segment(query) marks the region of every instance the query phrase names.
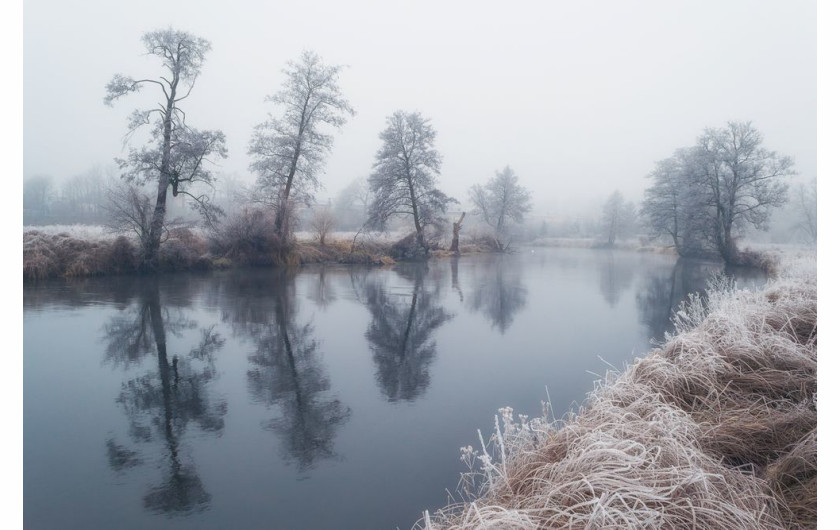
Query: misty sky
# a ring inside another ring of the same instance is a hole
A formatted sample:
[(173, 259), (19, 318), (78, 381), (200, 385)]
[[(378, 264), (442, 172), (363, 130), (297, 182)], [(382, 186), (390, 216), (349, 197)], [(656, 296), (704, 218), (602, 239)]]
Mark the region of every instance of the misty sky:
[(103, 105), (104, 86), (116, 72), (138, 77), (159, 75), (160, 63), (142, 54), (141, 33), (171, 25), (209, 39), (213, 46), (192, 94), (182, 105), (195, 127), (221, 129), (227, 136), (229, 156), (218, 169), (251, 183), (247, 147), (253, 126), (265, 119), (270, 108), (264, 97), (281, 87), (283, 65), (310, 48), (330, 63), (348, 65), (339, 82), (357, 113), (338, 134), (324, 171), (321, 198), (334, 197), (353, 178), (369, 175), (386, 117), (397, 109), (422, 112), (438, 131), (437, 145), (443, 156), (441, 188), (463, 201), (470, 186), (486, 180), (507, 163), (534, 194), (536, 214), (574, 212), (597, 206), (615, 189), (638, 201), (654, 162), (693, 142), (706, 126), (723, 126), (727, 120), (751, 120), (765, 136), (765, 146), (794, 157), (800, 180), (816, 177), (817, 68), (816, 1), (696, 1), (478, 2), (396, 1), (358, 2), (216, 2), (147, 0), (143, 2), (28, 0), (24, 2), (23, 177), (48, 173), (59, 180), (121, 156), (127, 116), (133, 108), (155, 101), (157, 94), (129, 95), (110, 108)]

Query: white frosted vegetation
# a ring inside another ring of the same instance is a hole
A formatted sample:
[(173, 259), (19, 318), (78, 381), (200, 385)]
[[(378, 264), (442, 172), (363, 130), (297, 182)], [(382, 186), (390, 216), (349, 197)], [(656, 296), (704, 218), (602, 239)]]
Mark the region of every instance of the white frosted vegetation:
[(694, 298), (676, 314), (676, 331), (663, 346), (638, 359), (621, 374), (609, 373), (578, 411), (557, 422), (546, 408), (545, 419), (529, 420), (504, 408), (489, 441), (480, 436), (480, 448), (462, 448), (462, 459), (470, 469), (462, 475), (460, 492), (464, 500), (418, 521), (416, 528), (723, 528), (762, 529), (816, 527), (816, 267), (813, 255), (785, 260), (776, 279), (759, 292), (738, 290), (723, 281), (717, 282), (706, 301)]

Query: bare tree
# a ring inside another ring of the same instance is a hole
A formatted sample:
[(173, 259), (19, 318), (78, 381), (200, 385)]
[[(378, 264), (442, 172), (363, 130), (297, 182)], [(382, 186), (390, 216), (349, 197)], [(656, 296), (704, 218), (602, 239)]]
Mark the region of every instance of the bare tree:
[(340, 192), (335, 202), (336, 223), (340, 229), (357, 229), (363, 225), (367, 219), (368, 206), (371, 200), (371, 192), (365, 177), (359, 177), (355, 179)]
[(607, 241), (607, 246), (613, 246), (616, 240), (629, 234), (634, 224), (636, 215), (632, 202), (626, 201), (623, 196), (619, 191), (615, 191), (609, 197), (603, 207), (602, 221), (602, 228), (604, 236)]
[(704, 192), (696, 177), (696, 166), (693, 148), (680, 148), (671, 157), (657, 162), (656, 167), (649, 176), (653, 181), (652, 185), (646, 190), (641, 213), (647, 227), (653, 234), (667, 236), (680, 256), (700, 255), (704, 252), (703, 216), (698, 214), (705, 209)]
[(707, 213), (711, 219), (712, 239), (721, 257), (728, 263), (736, 263), (738, 254), (735, 242), (735, 232), (750, 226), (761, 229), (766, 228), (771, 208), (782, 206), (787, 200), (787, 184), (781, 181), (782, 177), (794, 175), (792, 159), (761, 148), (762, 136), (749, 122), (729, 122), (725, 128), (707, 129), (698, 140), (697, 149), (700, 169), (699, 176), (706, 190), (710, 207)]
[(142, 40), (148, 54), (161, 58), (164, 74), (156, 79), (136, 79), (120, 74), (115, 75), (106, 87), (105, 103), (110, 106), (116, 100), (129, 93), (137, 92), (146, 85), (158, 85), (163, 95), (163, 101), (153, 108), (133, 111), (129, 121), (129, 135), (146, 125), (151, 125), (151, 136), (147, 146), (140, 149), (131, 148), (127, 158), (118, 161), (124, 177), (131, 182), (156, 181), (157, 189), (154, 210), (149, 221), (149, 229), (141, 241), (143, 255), (141, 267), (152, 270), (157, 268), (157, 256), (165, 223), (167, 190), (171, 187), (173, 196), (183, 193), (195, 200), (194, 205), (211, 223), (220, 212), (210, 204), (209, 197), (204, 194), (194, 195), (189, 185), (200, 182), (211, 184), (213, 177), (204, 164), (216, 156), (226, 157), (225, 138), (221, 131), (199, 131), (187, 126), (185, 113), (179, 103), (190, 95), (204, 62), (205, 54), (212, 48), (208, 41), (188, 33), (169, 29), (144, 33)]
[(325, 245), (326, 238), (333, 229), (335, 225), (335, 217), (330, 206), (318, 206), (314, 208), (310, 221), (310, 226), (316, 234), (320, 245)]
[[(654, 178), (655, 191), (649, 191), (646, 197), (657, 196), (679, 200), (691, 199), (678, 208), (692, 223), (683, 233), (694, 242), (701, 241), (704, 247), (715, 252), (727, 263), (737, 263), (739, 255), (735, 239), (747, 226), (766, 230), (771, 210), (782, 205), (787, 201), (787, 185), (783, 179), (794, 174), (792, 159), (761, 147), (764, 138), (749, 122), (729, 122), (726, 127), (706, 129), (691, 149), (684, 152), (684, 163), (678, 180), (692, 191), (676, 196), (665, 187), (674, 184), (667, 179)], [(656, 201), (646, 201), (646, 212), (650, 221), (652, 211), (660, 211)], [(658, 233), (668, 233), (664, 223), (652, 222), (651, 227)], [(666, 216), (665, 219), (678, 220), (679, 216)]]
[[(119, 184), (115, 183), (105, 191), (106, 196), (105, 209), (108, 215), (106, 226), (116, 233), (134, 232), (141, 242), (148, 240), (154, 209), (150, 195), (146, 193), (138, 186), (130, 183), (123, 182)], [(165, 234), (166, 228), (162, 227), (161, 231)]]
[(474, 185), (469, 191), (470, 198), (475, 207), (475, 211), (493, 231), (495, 244), (498, 250), (505, 250), (510, 245), (510, 231), (512, 223), (522, 223), (525, 214), (531, 210), (531, 202), (530, 193), (525, 187), (518, 184), (518, 177), (510, 167), (506, 166), (503, 170), (499, 172), (484, 185)]
[(256, 126), (250, 142), (249, 152), (254, 159), (250, 168), (258, 174), (258, 187), (276, 211), (275, 226), (280, 237), (282, 249), (288, 247), (292, 226), (290, 199), (304, 204), (310, 202), (312, 190), (320, 188), (319, 176), (325, 157), (331, 151), (333, 136), (322, 131), (324, 124), (338, 129), (344, 125), (347, 115), (354, 115), (354, 110), (343, 96), (338, 85), (338, 78), (342, 67), (325, 65), (317, 54), (304, 50), (298, 62), (290, 62), (285, 70), (286, 80), (281, 90), (266, 99), (282, 108), (278, 117), (270, 115), (268, 120)]
[(798, 225), (799, 230), (809, 244), (817, 244), (817, 181), (815, 177), (807, 184), (800, 184), (796, 189), (796, 209), (800, 219)]
[(94, 166), (86, 172), (72, 177), (64, 182), (61, 187), (60, 196), (55, 205), (57, 217), (66, 222), (101, 222), (103, 213), (105, 184), (101, 168)]
[(49, 212), (54, 193), (52, 178), (48, 176), (40, 175), (25, 179), (23, 185), (23, 202), (24, 216), (31, 220), (44, 221)]
[(434, 146), (436, 134), (429, 121), (416, 112), (409, 114), (403, 111), (398, 111), (387, 118), (387, 128), (378, 135), (383, 143), (377, 154), (369, 184), (374, 196), (369, 211), (369, 225), (382, 228), (388, 220), (395, 216), (408, 216), (413, 220), (417, 244), (424, 249), (428, 249), (424, 234), (425, 227), (438, 222), (446, 210), (448, 204), (458, 202), (443, 193), (436, 186), (441, 164), (441, 156)]

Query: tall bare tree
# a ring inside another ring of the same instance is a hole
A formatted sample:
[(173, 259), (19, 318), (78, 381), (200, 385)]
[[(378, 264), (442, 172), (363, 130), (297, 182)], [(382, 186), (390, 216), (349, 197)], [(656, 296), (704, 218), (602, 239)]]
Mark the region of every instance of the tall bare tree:
[(250, 142), (249, 152), (253, 158), (251, 169), (258, 174), (258, 187), (276, 210), (275, 227), (281, 239), (281, 248), (287, 248), (290, 242), (292, 201), (310, 202), (312, 190), (320, 187), (319, 177), (325, 157), (331, 151), (333, 136), (323, 131), (325, 125), (338, 129), (346, 123), (347, 116), (356, 114), (337, 86), (342, 67), (326, 65), (317, 54), (305, 50), (297, 62), (290, 62), (284, 71), (286, 78), (282, 89), (266, 99), (280, 107), (281, 112), (278, 116), (270, 115), (268, 120), (256, 126)]
[(470, 199), (475, 207), (475, 211), (493, 231), (496, 245), (498, 250), (503, 250), (509, 246), (511, 224), (522, 222), (525, 214), (531, 210), (531, 203), (530, 192), (523, 186), (518, 183), (518, 177), (510, 167), (506, 166), (501, 172), (497, 172), (485, 185), (474, 185), (469, 191)]
[(728, 263), (737, 263), (738, 253), (735, 241), (735, 232), (749, 226), (761, 229), (766, 228), (771, 209), (783, 205), (787, 199), (787, 185), (782, 178), (795, 174), (792, 159), (762, 147), (763, 136), (750, 122), (729, 122), (726, 127), (706, 130), (697, 143), (697, 154), (700, 168), (699, 177), (706, 190), (710, 208), (706, 211), (711, 216), (712, 239), (721, 257)]
[(613, 246), (616, 240), (627, 235), (632, 229), (636, 215), (632, 202), (626, 201), (623, 196), (619, 191), (615, 191), (609, 197), (603, 207), (602, 220), (602, 226), (603, 234), (607, 241), (607, 246)]
[(52, 178), (44, 175), (26, 178), (23, 183), (23, 201), (24, 217), (29, 221), (38, 221), (43, 222), (49, 213), (50, 207), (53, 201), (54, 189)]
[(666, 236), (680, 256), (695, 256), (704, 253), (705, 237), (703, 223), (705, 222), (703, 212), (706, 207), (705, 193), (696, 176), (696, 159), (693, 148), (679, 148), (668, 158), (657, 162), (655, 169), (649, 176), (653, 181), (650, 187), (646, 189), (641, 214), (647, 228), (656, 234)]
[(59, 198), (56, 205), (56, 212), (61, 220), (74, 223), (85, 222), (99, 223), (104, 220), (103, 215), (105, 180), (102, 170), (98, 167), (92, 167), (85, 173), (73, 176), (62, 183)]
[(795, 174), (792, 158), (762, 148), (763, 136), (750, 122), (729, 122), (724, 128), (707, 128), (691, 148), (678, 150), (672, 159), (660, 163), (654, 173), (653, 187), (646, 191), (644, 212), (651, 228), (657, 234), (668, 234), (685, 256), (709, 251), (717, 254), (727, 263), (737, 263), (739, 258), (736, 240), (746, 227), (766, 228), (772, 209), (783, 205), (787, 199), (787, 185), (784, 178)]
[(397, 111), (387, 118), (387, 127), (378, 135), (383, 143), (377, 154), (369, 184), (374, 196), (370, 206), (369, 225), (381, 227), (393, 216), (408, 216), (413, 220), (417, 244), (424, 249), (428, 249), (424, 234), (425, 227), (440, 220), (449, 203), (458, 202), (446, 195), (436, 187), (441, 165), (441, 156), (434, 146), (436, 134), (429, 121), (416, 112), (409, 114), (403, 111)]
[(817, 244), (817, 181), (815, 177), (807, 184), (800, 184), (796, 189), (796, 202), (795, 206), (799, 217), (798, 227), (804, 238), (810, 244)]
[(180, 103), (190, 95), (211, 45), (207, 40), (188, 33), (170, 28), (146, 33), (141, 38), (147, 53), (161, 60), (164, 73), (156, 79), (136, 79), (118, 73), (106, 86), (105, 104), (109, 105), (126, 94), (136, 92), (147, 85), (158, 85), (164, 99), (152, 108), (135, 110), (129, 118), (129, 135), (146, 125), (151, 125), (151, 136), (147, 145), (139, 149), (131, 148), (127, 158), (117, 161), (129, 182), (156, 182), (157, 188), (154, 210), (144, 237), (141, 241), (142, 255), (141, 267), (148, 270), (157, 269), (157, 257), (165, 220), (167, 192), (171, 186), (173, 197), (182, 193), (194, 199), (194, 206), (212, 223), (220, 212), (212, 206), (206, 194), (194, 194), (189, 185), (200, 182), (211, 184), (214, 177), (204, 166), (215, 157), (226, 157), (225, 136), (219, 131), (200, 131), (186, 125), (186, 115)]

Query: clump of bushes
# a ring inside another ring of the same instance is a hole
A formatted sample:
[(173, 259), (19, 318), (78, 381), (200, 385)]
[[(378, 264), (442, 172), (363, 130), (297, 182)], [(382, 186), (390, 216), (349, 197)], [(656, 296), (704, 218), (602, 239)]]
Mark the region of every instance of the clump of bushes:
[(212, 268), (212, 259), (208, 253), (208, 244), (188, 228), (180, 227), (170, 230), (167, 239), (161, 243), (159, 251), (159, 270), (168, 271), (205, 270)]
[(226, 221), (210, 238), (209, 243), (211, 252), (216, 256), (228, 259), (234, 263), (246, 265), (275, 265), (279, 263), (279, 258), (281, 243), (275, 231), (273, 216), (261, 209), (246, 209), (239, 213), (228, 217)]
[(51, 277), (58, 276), (60, 272), (60, 267), (58, 258), (53, 250), (49, 236), (37, 231), (32, 231), (24, 233), (23, 242), (23, 275), (24, 279), (36, 280)]
[(817, 299), (815, 264), (790, 268), (761, 292), (737, 291), (722, 282), (710, 291), (708, 301), (692, 298), (675, 316), (676, 331), (663, 345), (619, 374), (610, 374), (588, 398), (581, 410), (560, 422), (547, 413), (543, 420), (514, 419), (511, 409), (502, 409), (502, 419), (488, 443), (462, 449), (462, 458), (471, 468), (462, 479), (461, 492), (468, 501), (425, 516), (416, 526), (428, 529), (493, 528), (742, 528), (771, 529), (816, 527), (817, 444), (816, 376), (817, 360)]
[(779, 265), (779, 260), (778, 256), (767, 252), (760, 252), (749, 249), (745, 249), (738, 252), (734, 260), (734, 265), (739, 266), (757, 268), (770, 275), (775, 274)]
[(104, 240), (87, 240), (75, 238), (66, 233), (50, 235), (37, 231), (28, 231), (23, 235), (23, 280), (37, 280), (56, 277), (81, 277), (135, 271), (137, 267), (137, 252), (133, 244), (124, 237), (118, 237), (112, 241)]
[(387, 254), (390, 247), (385, 243), (370, 241), (359, 241), (354, 245), (352, 241), (344, 240), (335, 241), (328, 241), (324, 244), (317, 242), (298, 243), (293, 250), (298, 264), (325, 263), (360, 264), (374, 265), (395, 263)]

